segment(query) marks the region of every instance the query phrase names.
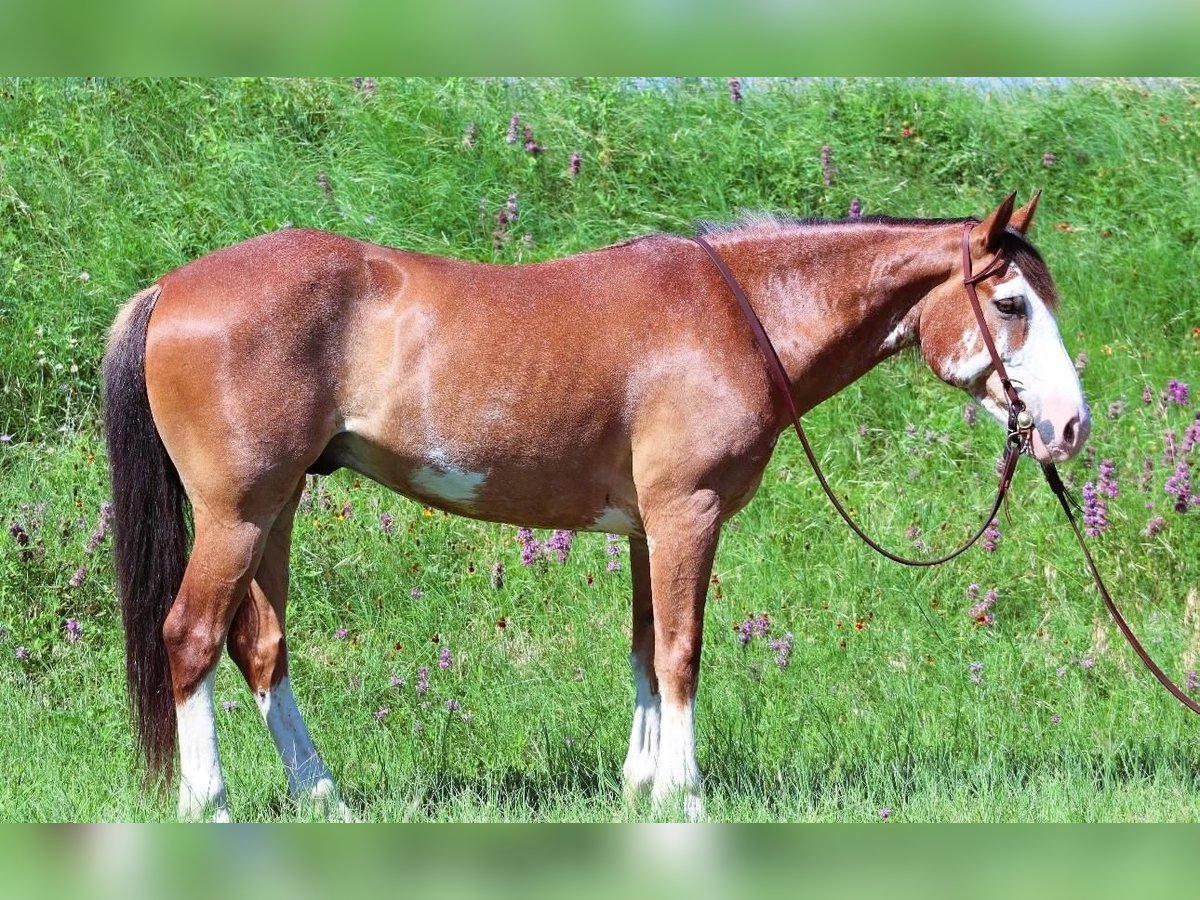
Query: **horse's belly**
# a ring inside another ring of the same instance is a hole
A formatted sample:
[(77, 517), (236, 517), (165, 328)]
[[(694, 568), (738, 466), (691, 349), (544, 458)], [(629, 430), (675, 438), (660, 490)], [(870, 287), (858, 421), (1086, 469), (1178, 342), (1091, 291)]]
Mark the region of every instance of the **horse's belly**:
[(342, 434), (330, 450), (331, 461), (357, 471), (414, 500), (448, 512), (474, 518), (524, 526), (621, 533), (641, 533), (634, 486), (627, 466), (622, 466), (618, 454), (577, 446), (570, 454), (540, 458), (505, 454), (492, 447), (485, 453), (450, 452), (442, 449), (391, 449), (372, 444), (353, 434)]

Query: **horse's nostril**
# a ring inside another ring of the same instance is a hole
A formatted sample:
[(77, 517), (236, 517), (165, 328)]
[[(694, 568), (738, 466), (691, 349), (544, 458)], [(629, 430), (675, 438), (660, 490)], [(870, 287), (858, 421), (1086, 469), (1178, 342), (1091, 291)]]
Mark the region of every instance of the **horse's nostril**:
[(1076, 432), (1077, 419), (1072, 418), (1065, 426), (1063, 432), (1063, 441), (1069, 445), (1074, 443)]

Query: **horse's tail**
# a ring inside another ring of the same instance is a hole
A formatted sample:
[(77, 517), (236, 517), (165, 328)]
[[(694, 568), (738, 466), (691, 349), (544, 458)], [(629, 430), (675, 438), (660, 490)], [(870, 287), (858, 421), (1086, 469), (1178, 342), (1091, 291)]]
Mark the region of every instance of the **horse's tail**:
[(105, 423), (113, 497), (114, 561), (125, 635), (127, 685), (140, 748), (152, 783), (165, 784), (173, 773), (176, 738), (176, 715), (163, 625), (185, 571), (189, 527), (183, 486), (153, 421), (146, 388), (145, 354), (148, 323), (161, 289), (156, 285), (134, 296), (121, 310), (111, 331), (103, 366)]

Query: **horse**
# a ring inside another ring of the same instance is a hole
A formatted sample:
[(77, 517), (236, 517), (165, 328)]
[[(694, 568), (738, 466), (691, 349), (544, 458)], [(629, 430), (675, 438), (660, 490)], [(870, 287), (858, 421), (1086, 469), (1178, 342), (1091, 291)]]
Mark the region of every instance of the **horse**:
[[(178, 759), (180, 817), (228, 820), (227, 794), (217, 746), (212, 684), (223, 645), (244, 676), (281, 757), (292, 797), (321, 804), (331, 816), (350, 815), (296, 705), (289, 677), (286, 613), (293, 518), (308, 475), (348, 467), (417, 502), (459, 515), (522, 526), (627, 535), (632, 587), (633, 719), (622, 778), (629, 794), (677, 803), (692, 820), (704, 814), (693, 726), (706, 595), (721, 526), (752, 499), (788, 417), (726, 282), (690, 237), (655, 233), (557, 260), (517, 265), (487, 264), (389, 248), (317, 230), (287, 228), (209, 253), (170, 272), (126, 302), (112, 325), (104, 361), (105, 422), (114, 501), (114, 558), (123, 616), (127, 679), (139, 747), (149, 777), (169, 785)], [(1013, 193), (981, 220), (864, 217), (834, 221), (752, 213), (724, 226), (702, 222), (699, 231), (736, 275), (778, 351), (795, 408), (807, 412), (896, 352), (915, 346), (939, 379), (966, 392), (1003, 423), (1006, 397), (964, 292), (964, 222), (972, 267), (1003, 257), (977, 289), (995, 345), (1034, 422), (1028, 452), (1045, 463), (1078, 454), (1091, 428), (1088, 407), (1053, 316), (1058, 297), (1046, 263), (1027, 237), (1038, 195), (1017, 210)]]

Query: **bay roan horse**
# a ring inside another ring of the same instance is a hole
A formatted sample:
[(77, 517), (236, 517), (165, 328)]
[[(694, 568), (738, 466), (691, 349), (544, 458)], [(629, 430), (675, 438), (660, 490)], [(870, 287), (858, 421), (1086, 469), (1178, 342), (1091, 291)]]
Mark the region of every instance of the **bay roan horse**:
[[(479, 264), (383, 247), (318, 231), (287, 228), (211, 253), (166, 275), (125, 304), (112, 329), (105, 362), (106, 418), (115, 505), (116, 565), (126, 633), (127, 674), (141, 747), (152, 774), (170, 777), (178, 744), (181, 815), (229, 817), (217, 746), (212, 682), (223, 644), (245, 676), (281, 756), (292, 793), (346, 813), (297, 707), (289, 684), (285, 624), (293, 518), (307, 474), (351, 468), (411, 498), (459, 515), (524, 526), (620, 533), (630, 538), (634, 722), (623, 773), (629, 790), (650, 789), (656, 801), (678, 792), (693, 818), (701, 809), (693, 720), (706, 592), (721, 525), (753, 497), (787, 417), (731, 291), (698, 244), (675, 235), (652, 235), (563, 259), (528, 265)], [(962, 220), (794, 220), (754, 216), (703, 232), (741, 282), (779, 352), (799, 411), (809, 410), (899, 350), (915, 344), (937, 376), (974, 397), (1003, 422), (1006, 403), (963, 288)], [(978, 287), (989, 328), (1035, 422), (1032, 453), (1044, 461), (1077, 454), (1089, 431), (1088, 409), (1050, 311), (1057, 297), (1046, 265), (1025, 237), (1037, 198), (1015, 212), (1011, 196), (970, 233), (974, 270), (1002, 251), (1010, 263)], [(191, 500), (195, 539), (188, 555), (185, 502)]]

